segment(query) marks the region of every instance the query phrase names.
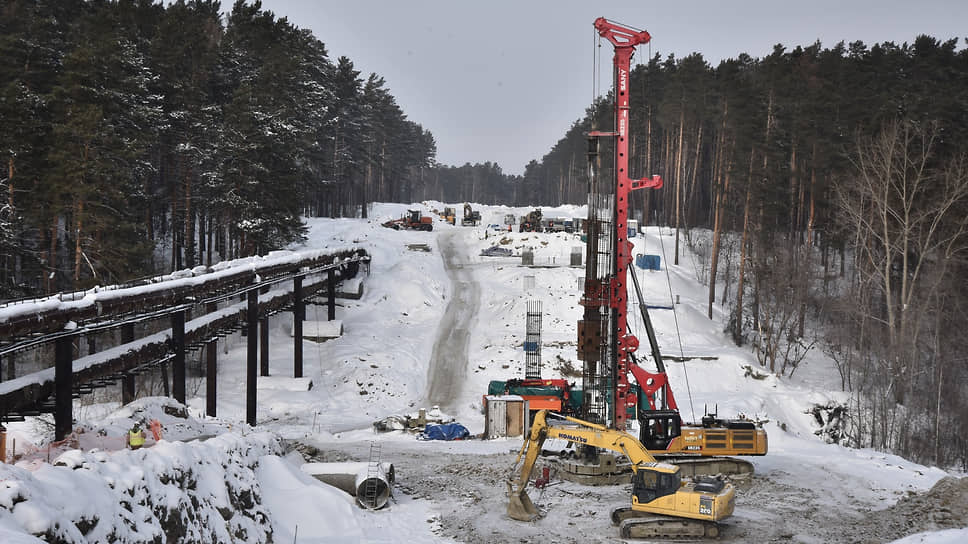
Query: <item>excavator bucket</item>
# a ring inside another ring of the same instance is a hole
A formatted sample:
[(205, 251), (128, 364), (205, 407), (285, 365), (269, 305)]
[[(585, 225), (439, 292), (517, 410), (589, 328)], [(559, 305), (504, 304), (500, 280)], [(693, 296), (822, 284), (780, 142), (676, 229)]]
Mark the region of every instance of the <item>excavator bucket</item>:
[(507, 510), (508, 516), (513, 519), (521, 521), (532, 521), (540, 517), (540, 513), (531, 500), (524, 489), (518, 492), (514, 490), (514, 486), (509, 481), (508, 486), (509, 503)]

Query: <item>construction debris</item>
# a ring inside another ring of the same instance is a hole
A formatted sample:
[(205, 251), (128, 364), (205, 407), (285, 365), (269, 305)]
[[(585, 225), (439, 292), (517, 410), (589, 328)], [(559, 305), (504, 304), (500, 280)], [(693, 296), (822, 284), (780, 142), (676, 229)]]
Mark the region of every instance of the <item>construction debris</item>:
[(391, 415), (373, 423), (374, 431), (380, 432), (405, 431), (414, 434), (423, 433), (428, 425), (437, 425), (454, 422), (454, 418), (449, 417), (442, 414), (438, 406), (434, 405), (430, 411), (422, 408), (416, 413), (402, 415)]
[(825, 404), (816, 404), (807, 412), (813, 416), (819, 428), (814, 433), (829, 444), (841, 444), (845, 442), (847, 437), (847, 416), (848, 410), (847, 405), (839, 402), (832, 401)]
[(501, 247), (497, 245), (495, 245), (481, 251), (480, 254), (481, 256), (502, 257), (510, 257), (514, 254), (511, 249)]

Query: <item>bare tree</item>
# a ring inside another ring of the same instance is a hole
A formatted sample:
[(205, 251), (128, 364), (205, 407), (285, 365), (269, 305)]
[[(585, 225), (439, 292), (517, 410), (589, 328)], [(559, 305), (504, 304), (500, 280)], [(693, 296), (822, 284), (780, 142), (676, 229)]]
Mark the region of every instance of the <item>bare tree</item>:
[(756, 308), (757, 315), (756, 327), (752, 334), (754, 351), (761, 366), (769, 367), (770, 372), (783, 375), (788, 371), (791, 376), (813, 346), (814, 342), (806, 343), (798, 332), (800, 307), (811, 282), (809, 267), (799, 265), (797, 255), (804, 249), (781, 244), (774, 244), (775, 248), (770, 254), (762, 256), (762, 262), (755, 275), (755, 280), (759, 285), (760, 298)]
[(954, 213), (968, 201), (968, 176), (963, 156), (946, 165), (939, 165), (935, 156), (938, 134), (937, 124), (924, 125), (908, 121), (894, 121), (872, 138), (859, 140), (854, 164), (856, 171), (855, 179), (838, 187), (838, 205), (848, 223), (856, 227), (858, 281), (878, 294), (870, 316), (886, 329), (888, 344), (886, 365), (891, 380), (888, 387), (896, 402), (902, 403), (925, 323), (926, 305), (944, 278), (950, 259), (966, 251), (968, 217)]

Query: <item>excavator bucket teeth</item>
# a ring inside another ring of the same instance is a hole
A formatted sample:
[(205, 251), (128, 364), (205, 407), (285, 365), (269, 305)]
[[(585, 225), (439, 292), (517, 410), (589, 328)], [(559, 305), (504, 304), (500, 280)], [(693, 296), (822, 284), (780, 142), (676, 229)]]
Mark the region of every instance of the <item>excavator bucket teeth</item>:
[(540, 513), (527, 494), (523, 492), (521, 493), (511, 493), (509, 497), (510, 498), (507, 510), (508, 516), (513, 519), (521, 521), (532, 521), (540, 517)]

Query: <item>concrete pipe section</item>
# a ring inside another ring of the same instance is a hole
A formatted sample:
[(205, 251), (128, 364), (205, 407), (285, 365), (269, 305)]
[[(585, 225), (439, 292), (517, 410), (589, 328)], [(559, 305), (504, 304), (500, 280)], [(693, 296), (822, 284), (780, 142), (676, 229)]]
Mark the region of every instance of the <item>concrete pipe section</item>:
[(319, 480), (344, 491), (355, 497), (361, 506), (368, 509), (379, 509), (385, 506), (390, 497), (395, 478), (395, 472), (393, 464), (387, 462), (372, 466), (366, 462), (343, 462), (339, 463), (307, 463), (302, 465), (301, 470)]
[(355, 480), (357, 501), (366, 508), (374, 510), (379, 509), (386, 505), (390, 495), (390, 485), (388, 481), (386, 472), (381, 465), (374, 470), (365, 470), (358, 473)]

